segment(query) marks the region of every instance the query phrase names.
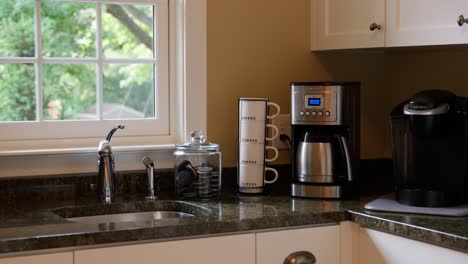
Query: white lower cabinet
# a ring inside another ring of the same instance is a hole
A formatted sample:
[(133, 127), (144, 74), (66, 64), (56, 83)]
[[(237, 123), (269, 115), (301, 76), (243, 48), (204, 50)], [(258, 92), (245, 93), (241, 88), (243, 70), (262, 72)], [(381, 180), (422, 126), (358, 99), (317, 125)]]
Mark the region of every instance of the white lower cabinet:
[(289, 254), (300, 251), (309, 251), (316, 257), (317, 263), (340, 264), (340, 227), (336, 225), (302, 229), (268, 232), (252, 234), (225, 236), (154, 243), (82, 250), (75, 251), (75, 264), (86, 264), (101, 263), (124, 264), (133, 263), (137, 264), (180, 263), (207, 264), (263, 264), (282, 263)]
[(124, 264), (159, 264), (171, 263), (216, 264), (222, 263), (225, 264), (255, 264), (255, 234), (245, 234), (243, 235), (237, 235), (175, 241), (113, 247), (83, 250), (75, 251), (75, 264), (88, 264), (101, 263)]
[(412, 264), (416, 263), (433, 264), (447, 263), (454, 264), (464, 264), (468, 263), (468, 254), (429, 244), (406, 238), (401, 237), (361, 227), (359, 230), (359, 250), (360, 264)]
[(308, 252), (314, 255), (316, 263), (337, 264), (412, 264), (417, 263), (434, 264), (439, 263), (462, 264), (468, 263), (468, 254), (378, 231), (362, 228), (357, 224), (346, 220), (339, 225), (311, 227), (308, 228), (214, 237), (109, 247), (79, 250), (72, 252), (67, 252), (37, 255), (0, 258), (0, 264), (88, 264), (101, 263), (124, 264), (150, 264), (180, 263), (203, 264), (282, 264), (291, 253)]
[(317, 260), (317, 263), (340, 264), (340, 227), (336, 225), (302, 229), (268, 232), (253, 234), (238, 235), (155, 243), (82, 250), (75, 251), (75, 264), (109, 263), (120, 264), (136, 263), (141, 264), (174, 263), (215, 264), (263, 264), (282, 263), (292, 253), (300, 251), (307, 251), (313, 254)]
[(273, 232), (257, 233), (256, 235), (257, 255), (256, 264), (272, 264), (276, 263), (281, 264), (291, 254), (296, 252), (305, 251), (312, 253), (315, 257), (317, 263), (340, 264), (340, 225), (326, 226), (291, 230), (277, 231)]
[(24, 256), (16, 257), (0, 258), (0, 264), (73, 264), (73, 252), (63, 252), (61, 253), (56, 253), (36, 255)]

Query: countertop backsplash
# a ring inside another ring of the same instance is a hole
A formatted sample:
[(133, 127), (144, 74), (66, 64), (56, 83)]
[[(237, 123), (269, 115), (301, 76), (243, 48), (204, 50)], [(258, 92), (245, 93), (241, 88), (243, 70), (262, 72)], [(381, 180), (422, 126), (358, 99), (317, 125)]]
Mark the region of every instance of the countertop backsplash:
[[(85, 174), (79, 174), (44, 176), (5, 178), (0, 179), (0, 204), (7, 204), (12, 205), (16, 203), (26, 201), (33, 206), (40, 206), (41, 201), (49, 200), (58, 201), (71, 200), (82, 197), (96, 197), (97, 173), (87, 173)], [(392, 168), (391, 160), (382, 159), (380, 160), (362, 160), (360, 168), (359, 186), (361, 195), (376, 195), (388, 193), (393, 190)], [(116, 172), (116, 196), (142, 196), (146, 195), (147, 189), (147, 176), (145, 170), (137, 171)], [(271, 195), (288, 195), (290, 188), (290, 165), (276, 165), (275, 167), (278, 171), (280, 176), (277, 183), (267, 186), (265, 193)], [(174, 171), (171, 169), (162, 169), (155, 172), (158, 177), (158, 183), (159, 191), (165, 196), (172, 196), (174, 188)], [(223, 190), (235, 193), (237, 184), (237, 168), (223, 168), (222, 185)]]

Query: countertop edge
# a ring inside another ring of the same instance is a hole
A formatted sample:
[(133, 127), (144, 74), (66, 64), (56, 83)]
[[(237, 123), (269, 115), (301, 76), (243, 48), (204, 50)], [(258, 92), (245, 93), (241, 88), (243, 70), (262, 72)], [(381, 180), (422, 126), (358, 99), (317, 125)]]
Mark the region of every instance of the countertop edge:
[(466, 253), (468, 253), (468, 239), (458, 236), (421, 227), (378, 217), (351, 210), (346, 211), (350, 214), (350, 220), (358, 224), (362, 227), (384, 232), (406, 238), (454, 250)]
[(349, 214), (345, 211), (336, 211), (317, 214), (308, 214), (298, 215), (294, 217), (286, 216), (265, 217), (256, 219), (247, 219), (239, 221), (218, 221), (212, 220), (180, 225), (154, 227), (152, 228), (140, 228), (124, 230), (116, 230), (101, 232), (62, 234), (48, 236), (5, 239), (0, 239), (0, 258), (23, 255), (36, 254), (39, 252), (53, 251), (57, 252), (62, 251), (78, 250), (84, 248), (111, 246), (117, 244), (133, 244), (155, 242), (153, 243), (171, 240), (181, 240), (199, 237), (204, 237), (230, 235), (271, 231), (293, 229), (310, 226), (320, 225), (333, 224), (349, 220)]
[(197, 221), (180, 225), (173, 225), (117, 230), (90, 232), (82, 232), (63, 234), (56, 234), (44, 236), (37, 236), (10, 238), (0, 238), (0, 258), (14, 256), (38, 254), (49, 252), (60, 252), (128, 244), (151, 243), (215, 236), (232, 235), (246, 233), (264, 232), (302, 228), (339, 223), (343, 221), (353, 221), (362, 227), (380, 231), (410, 239), (462, 252), (468, 254), (468, 238), (379, 217), (375, 215), (371, 215), (348, 208), (335, 211), (316, 213), (303, 213), (292, 215), (284, 215), (236, 220), (224, 220), (205, 218), (201, 218)]

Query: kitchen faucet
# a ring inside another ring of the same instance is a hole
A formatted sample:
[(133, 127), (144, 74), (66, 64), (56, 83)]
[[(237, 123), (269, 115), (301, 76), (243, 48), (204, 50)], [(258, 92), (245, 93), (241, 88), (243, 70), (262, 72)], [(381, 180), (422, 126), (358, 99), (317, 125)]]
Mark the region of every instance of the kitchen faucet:
[(106, 138), (100, 141), (98, 148), (98, 190), (100, 199), (106, 202), (111, 202), (114, 193), (115, 185), (115, 177), (114, 170), (115, 166), (114, 161), (114, 157), (112, 153), (110, 142), (113, 134), (119, 129), (123, 129), (126, 127), (123, 125), (117, 125), (110, 131)]

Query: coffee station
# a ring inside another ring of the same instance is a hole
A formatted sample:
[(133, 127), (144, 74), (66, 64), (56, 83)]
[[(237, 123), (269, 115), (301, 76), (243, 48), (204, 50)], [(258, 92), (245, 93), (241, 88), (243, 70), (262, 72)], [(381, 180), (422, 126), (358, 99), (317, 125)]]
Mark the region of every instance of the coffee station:
[[(428, 90), (420, 92), (396, 106), (390, 115), (390, 119), (395, 191), (369, 203), (364, 207), (369, 210), (441, 215), (468, 216), (468, 179), (466, 144), (467, 140), (466, 123), (468, 99), (444, 90)], [(360, 82), (292, 82), (290, 91), (291, 101), (291, 140), (290, 159), (291, 169), (289, 177), (290, 196), (300, 198), (323, 199), (359, 199), (360, 157)], [(239, 100), (240, 121), (238, 183), (240, 193), (252, 193), (263, 194), (263, 185), (274, 183), (278, 177), (278, 171), (264, 166), (265, 161), (271, 162), (277, 158), (278, 152), (275, 148), (264, 144), (262, 154), (251, 163), (263, 165), (264, 170), (256, 174), (245, 172), (242, 167), (246, 161), (242, 150), (252, 146), (249, 142), (259, 142), (263, 143), (278, 137), (278, 128), (264, 121), (274, 118), (279, 115), (279, 106), (264, 99), (249, 98)], [(261, 112), (262, 128), (256, 130), (261, 132), (258, 136), (253, 133), (250, 140), (244, 134), (245, 119), (250, 115), (257, 119), (244, 104), (262, 99)], [(249, 191), (245, 182), (248, 177), (256, 178), (257, 183), (251, 185), (256, 191)], [(276, 111), (275, 116), (268, 116), (269, 105), (275, 105)], [(275, 175), (274, 180), (267, 180), (266, 171), (273, 170)], [(274, 159), (266, 158), (269, 149), (275, 149)], [(273, 128), (271, 137), (267, 137), (268, 128)]]

